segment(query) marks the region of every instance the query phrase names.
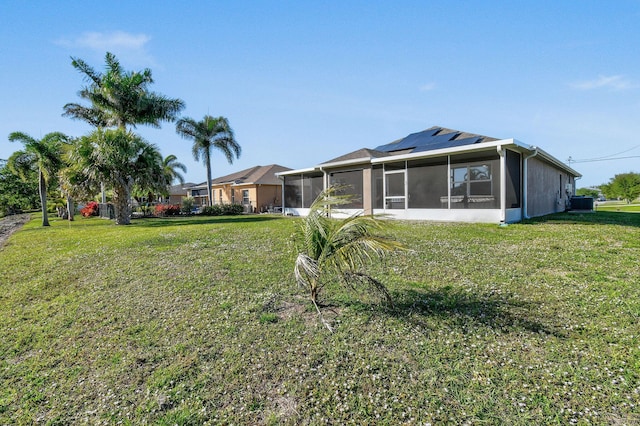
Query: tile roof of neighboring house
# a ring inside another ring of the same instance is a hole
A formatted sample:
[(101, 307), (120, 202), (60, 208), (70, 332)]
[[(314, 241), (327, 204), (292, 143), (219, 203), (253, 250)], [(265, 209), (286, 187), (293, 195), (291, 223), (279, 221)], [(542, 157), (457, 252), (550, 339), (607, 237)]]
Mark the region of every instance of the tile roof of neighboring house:
[(267, 184), (280, 185), (282, 182), (274, 174), (278, 172), (288, 171), (292, 169), (275, 164), (265, 166), (257, 166), (227, 175), (226, 176), (218, 177), (212, 180), (212, 185), (221, 184), (233, 184), (237, 185), (244, 184)]
[(186, 182), (183, 184), (172, 185), (169, 189), (169, 194), (172, 195), (185, 195), (187, 191), (187, 189), (192, 187), (196, 185), (195, 184), (191, 182)]
[(481, 135), (435, 126), (434, 126), (423, 131), (411, 134), (403, 138), (384, 145), (376, 147), (375, 150), (395, 155), (408, 153), (421, 152), (487, 142), (497, 141), (498, 139)]

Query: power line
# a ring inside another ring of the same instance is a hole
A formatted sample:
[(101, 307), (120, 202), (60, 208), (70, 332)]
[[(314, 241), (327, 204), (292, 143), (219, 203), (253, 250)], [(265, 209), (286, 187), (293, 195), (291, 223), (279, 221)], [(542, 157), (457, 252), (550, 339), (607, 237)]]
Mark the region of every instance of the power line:
[(614, 160), (618, 159), (637, 158), (638, 156), (615, 157), (617, 156), (633, 150), (640, 147), (640, 145), (636, 145), (636, 146), (620, 152), (606, 156), (580, 160), (573, 160), (570, 156), (567, 161), (569, 164), (574, 163), (594, 162), (599, 161)]
[(605, 158), (607, 157), (593, 159), (581, 160), (574, 160), (570, 158), (568, 160), (569, 163), (583, 163), (592, 162), (607, 161), (625, 159), (636, 158), (640, 158), (640, 154), (636, 156), (630, 156), (611, 158)]

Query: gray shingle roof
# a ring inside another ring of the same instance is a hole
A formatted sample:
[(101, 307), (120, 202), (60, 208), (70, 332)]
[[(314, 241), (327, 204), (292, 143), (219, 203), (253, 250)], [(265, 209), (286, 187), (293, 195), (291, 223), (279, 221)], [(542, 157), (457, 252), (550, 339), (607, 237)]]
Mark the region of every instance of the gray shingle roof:
[(240, 171), (224, 176), (212, 179), (212, 185), (221, 184), (273, 184), (278, 185), (282, 183), (275, 175), (275, 173), (285, 171), (292, 170), (286, 167), (275, 164), (265, 166), (256, 166)]
[(366, 148), (360, 149), (333, 159), (322, 163), (323, 164), (359, 159), (363, 158), (367, 158), (367, 159), (384, 157), (390, 155), (388, 153)]

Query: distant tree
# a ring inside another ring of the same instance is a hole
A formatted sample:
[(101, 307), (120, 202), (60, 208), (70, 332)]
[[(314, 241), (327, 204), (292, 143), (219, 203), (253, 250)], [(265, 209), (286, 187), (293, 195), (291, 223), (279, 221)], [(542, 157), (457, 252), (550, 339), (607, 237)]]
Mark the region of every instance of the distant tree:
[(108, 127), (118, 127), (123, 129), (141, 124), (159, 128), (161, 121), (173, 121), (184, 107), (184, 102), (179, 99), (172, 99), (150, 91), (148, 86), (153, 83), (151, 69), (146, 69), (139, 72), (124, 71), (113, 53), (107, 52), (105, 57), (106, 67), (106, 73), (97, 72), (82, 60), (77, 58), (72, 58), (72, 66), (85, 75), (89, 85), (81, 89), (79, 93), (80, 97), (90, 102), (89, 106), (73, 103), (69, 103), (64, 106), (64, 116), (85, 121), (97, 128)]
[[(400, 243), (381, 235), (381, 234), (390, 223), (369, 215), (355, 215), (340, 220), (329, 218), (330, 213), (337, 207), (351, 203), (352, 195), (338, 195), (342, 187), (332, 186), (323, 191), (312, 204), (308, 214), (302, 221), (299, 235), (302, 244), (295, 262), (294, 270), (297, 283), (308, 292), (311, 300), (322, 318), (317, 302), (322, 289), (329, 281), (336, 280), (351, 288), (364, 285), (368, 290), (382, 295), (389, 303), (392, 299), (384, 284), (367, 274), (365, 270), (367, 265), (385, 256), (389, 252), (403, 247)], [(323, 323), (331, 330), (330, 326), (323, 319)]]
[(22, 179), (14, 173), (8, 168), (6, 160), (0, 160), (0, 216), (11, 214), (24, 210), (28, 210), (36, 208), (39, 203), (38, 180), (36, 173), (30, 173), (27, 179)]
[(229, 164), (232, 164), (234, 157), (239, 159), (241, 152), (241, 147), (235, 139), (233, 131), (225, 117), (214, 117), (207, 115), (201, 121), (197, 121), (191, 118), (183, 118), (177, 121), (176, 126), (176, 132), (184, 138), (193, 140), (192, 152), (195, 160), (199, 161), (201, 157), (207, 169), (207, 183), (208, 205), (213, 205), (212, 186), (211, 157), (212, 148), (223, 152)]
[(627, 173), (618, 174), (611, 178), (609, 183), (601, 185), (600, 187), (604, 195), (608, 198), (620, 198), (630, 203), (640, 196), (640, 174), (632, 172)]
[(186, 173), (187, 169), (185, 165), (177, 161), (177, 157), (174, 155), (169, 155), (163, 159), (163, 170), (167, 185), (171, 186), (176, 180), (182, 184), (186, 181), (183, 176), (179, 171)]
[(24, 144), (24, 149), (20, 151), (16, 151), (9, 159), (7, 164), (10, 170), (11, 170), (23, 179), (27, 180), (30, 173), (37, 170), (38, 178), (39, 194), (42, 211), (42, 226), (49, 226), (47, 207), (47, 190), (50, 180), (54, 178), (63, 165), (62, 160), (63, 145), (69, 141), (68, 137), (62, 133), (58, 132), (47, 133), (42, 139), (38, 140), (22, 132), (14, 132), (9, 135), (10, 142), (20, 142)]
[(163, 176), (162, 158), (156, 146), (149, 143), (134, 133), (119, 128), (114, 130), (97, 130), (89, 135), (79, 139), (69, 157), (73, 167), (79, 175), (83, 175), (94, 187), (103, 182), (113, 188), (113, 195), (117, 226), (130, 224), (131, 214), (130, 198), (134, 186), (152, 191), (159, 191), (164, 183)]
[(589, 188), (580, 188), (576, 190), (576, 195), (596, 198), (598, 197), (600, 193), (598, 190)]

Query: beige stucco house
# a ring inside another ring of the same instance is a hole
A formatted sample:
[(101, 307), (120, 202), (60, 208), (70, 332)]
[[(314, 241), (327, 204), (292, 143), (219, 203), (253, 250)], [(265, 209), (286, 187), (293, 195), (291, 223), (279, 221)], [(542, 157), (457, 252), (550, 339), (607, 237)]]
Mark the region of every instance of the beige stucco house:
[(524, 144), (515, 139), (501, 139), (435, 126), (373, 149), (363, 148), (309, 168), (277, 173), (284, 183), (283, 209), (285, 214), (306, 215), (311, 203), (322, 190), (332, 184), (345, 184), (355, 196), (354, 202), (341, 210), (346, 213), (385, 214), (393, 218), (422, 220), (508, 223), (565, 210), (575, 192), (575, 181), (582, 175), (538, 147)]
[[(257, 166), (224, 176), (212, 179), (213, 204), (242, 204), (245, 208), (245, 212), (257, 213), (262, 212), (271, 212), (275, 210), (280, 210), (282, 203), (282, 181), (276, 177), (276, 173), (286, 172), (292, 169), (276, 164), (265, 166)], [(207, 199), (206, 183), (189, 187), (189, 195), (195, 198), (197, 205), (207, 205)]]

